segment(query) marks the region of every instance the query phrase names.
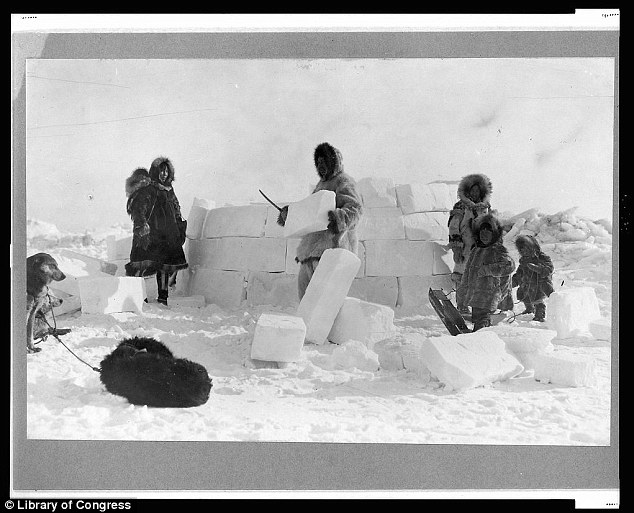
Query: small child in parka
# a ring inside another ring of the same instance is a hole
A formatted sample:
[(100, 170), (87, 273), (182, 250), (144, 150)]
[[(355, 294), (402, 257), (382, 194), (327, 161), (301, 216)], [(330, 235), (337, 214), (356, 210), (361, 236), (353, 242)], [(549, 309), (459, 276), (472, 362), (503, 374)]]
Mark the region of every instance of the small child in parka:
[(476, 241), (475, 247), (471, 250), (462, 279), (461, 285), (464, 289), (464, 298), (465, 304), (472, 307), (473, 332), (491, 325), (491, 315), (502, 301), (510, 295), (511, 289), (511, 278), (516, 264), (503, 244), (503, 228), (493, 215), (487, 214), (475, 220), (473, 227), (473, 231)]
[(554, 291), (552, 280), (554, 268), (551, 258), (543, 253), (539, 244), (535, 237), (528, 235), (521, 235), (516, 238), (515, 245), (520, 255), (519, 266), (512, 278), (512, 288), (519, 287), (517, 293), (517, 299), (524, 303), (525, 309), (522, 314), (534, 313), (534, 321), (545, 322), (546, 312), (546, 306), (543, 300)]

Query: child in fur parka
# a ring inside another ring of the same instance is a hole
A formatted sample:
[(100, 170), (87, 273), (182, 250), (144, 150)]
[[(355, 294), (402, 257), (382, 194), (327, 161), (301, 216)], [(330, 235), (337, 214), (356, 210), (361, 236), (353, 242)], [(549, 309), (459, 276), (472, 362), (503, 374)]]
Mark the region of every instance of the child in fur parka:
[[(357, 190), (356, 183), (353, 178), (344, 172), (342, 155), (339, 150), (325, 142), (318, 145), (314, 151), (314, 163), (320, 179), (314, 189), (313, 193), (323, 190), (329, 190), (335, 192), (335, 209), (328, 213), (329, 223), (326, 230), (309, 233), (302, 237), (298, 247), (295, 260), (301, 265), (298, 274), (298, 295), (301, 300), (324, 251), (333, 248), (344, 248), (356, 254), (358, 249), (358, 240), (356, 232), (356, 227), (362, 214), (362, 200)], [(277, 219), (279, 225), (284, 226), (288, 211), (288, 206), (284, 206)]]
[(459, 200), (453, 207), (448, 220), (449, 236), (449, 245), (453, 252), (454, 268), (451, 277), (456, 289), (456, 306), (461, 314), (469, 313), (465, 300), (464, 287), (461, 286), (461, 282), (471, 250), (476, 245), (476, 239), (473, 232), (473, 222), (480, 217), (491, 213), (490, 199), (492, 192), (492, 182), (485, 174), (470, 174), (463, 177), (459, 184), (457, 193)]
[(539, 244), (535, 237), (528, 235), (519, 235), (515, 241), (515, 245), (520, 255), (519, 266), (512, 278), (512, 287), (519, 287), (517, 293), (517, 299), (524, 303), (525, 309), (522, 314), (534, 313), (533, 321), (545, 322), (546, 312), (546, 306), (543, 300), (554, 291), (552, 280), (554, 268), (551, 258), (543, 253)]
[(462, 279), (462, 285), (464, 289), (464, 303), (472, 307), (473, 332), (491, 325), (491, 313), (495, 311), (501, 300), (509, 296), (511, 289), (511, 276), (516, 265), (503, 243), (503, 228), (493, 215), (490, 214), (477, 218), (473, 225), (473, 232), (477, 243), (470, 253)]

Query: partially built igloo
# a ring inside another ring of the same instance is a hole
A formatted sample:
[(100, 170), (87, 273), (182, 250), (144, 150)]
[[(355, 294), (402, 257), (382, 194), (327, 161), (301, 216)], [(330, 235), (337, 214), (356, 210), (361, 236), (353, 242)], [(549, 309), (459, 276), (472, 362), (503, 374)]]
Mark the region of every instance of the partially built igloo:
[[(447, 249), (448, 232), (447, 224), (449, 213), (456, 199), (456, 185), (443, 183), (395, 185), (391, 179), (365, 178), (357, 182), (364, 205), (364, 214), (358, 226), (360, 267), (347, 296), (396, 308), (432, 312), (427, 297), (428, 287), (451, 289), (450, 275), (453, 268), (452, 253)], [(243, 304), (256, 305), (298, 306), (297, 275), (300, 266), (294, 260), (299, 238), (285, 238), (283, 228), (276, 224), (278, 211), (265, 202), (215, 208), (213, 202), (195, 198), (190, 211), (185, 249), (189, 269), (179, 272), (177, 287), (182, 295), (201, 294), (209, 302), (224, 307), (236, 307)]]

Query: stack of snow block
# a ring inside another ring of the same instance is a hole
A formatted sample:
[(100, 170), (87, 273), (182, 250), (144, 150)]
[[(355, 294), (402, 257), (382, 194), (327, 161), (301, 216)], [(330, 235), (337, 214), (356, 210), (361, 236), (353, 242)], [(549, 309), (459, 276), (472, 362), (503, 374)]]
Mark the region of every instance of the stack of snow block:
[(347, 295), (348, 291), (360, 264), (359, 258), (353, 253), (341, 248), (336, 249), (329, 249), (324, 252), (307, 288), (305, 294), (298, 307), (297, 314), (304, 319), (306, 326), (306, 341), (315, 344), (324, 344)]
[(81, 302), (81, 312), (89, 314), (103, 314), (119, 312), (132, 312), (141, 313), (144, 301), (146, 296), (143, 278), (133, 277), (118, 277), (108, 276), (106, 277), (85, 277), (78, 280)]
[(511, 326), (507, 324), (500, 324), (484, 328), (479, 332), (494, 332), (506, 345), (507, 350), (517, 358), (527, 370), (535, 368), (535, 363), (537, 355), (544, 355), (553, 351), (554, 347), (552, 341), (557, 335), (556, 331), (547, 329), (543, 329), (515, 326)]
[(61, 291), (72, 296), (80, 296), (79, 280), (83, 278), (90, 277), (113, 278), (111, 274), (102, 271), (98, 260), (70, 251), (63, 250), (58, 254), (54, 255), (60, 268), (67, 277), (63, 280), (58, 282), (54, 282), (51, 287), (54, 291)]
[(432, 374), (441, 382), (455, 390), (462, 390), (476, 387), (499, 381), (503, 381), (516, 376), (523, 372), (524, 368), (518, 359), (507, 351), (505, 342), (494, 332), (481, 331), (455, 336), (443, 336), (424, 339), (421, 349), (421, 357)]
[(557, 331), (557, 338), (562, 339), (578, 337), (592, 337), (589, 327), (591, 322), (596, 321), (601, 318), (598, 300), (592, 287), (575, 287), (571, 288), (562, 288), (550, 295), (548, 301), (547, 326)]
[(364, 343), (369, 349), (373, 349), (374, 344), (393, 335), (395, 331), (394, 321), (394, 310), (384, 305), (364, 301), (351, 297), (346, 297), (337, 315), (327, 338), (330, 342), (341, 344), (349, 340), (356, 340)]
[(595, 387), (597, 384), (596, 369), (596, 365), (594, 361), (586, 356), (574, 355), (558, 352), (537, 355), (534, 360), (534, 379), (541, 382), (573, 387)]
[[(335, 195), (330, 191), (320, 191), (295, 202), (279, 202), (280, 206), (290, 206), (285, 227), (277, 225), (278, 210), (265, 202), (215, 208), (211, 201), (195, 199), (189, 215), (185, 251), (190, 268), (179, 273), (179, 293), (185, 296), (195, 293), (205, 295), (206, 301), (229, 307), (235, 307), (246, 301), (250, 305), (276, 304), (280, 306), (298, 305), (296, 281), (300, 266), (295, 260), (297, 248), (303, 235), (312, 231), (326, 230), (328, 223), (328, 211), (335, 209)], [(456, 199), (457, 184), (442, 183), (395, 185), (391, 178), (363, 178), (356, 183), (364, 205), (364, 213), (357, 227), (359, 266), (347, 296), (397, 309), (430, 310), (426, 292), (430, 286), (452, 290), (450, 275), (453, 269), (452, 253), (448, 249), (448, 215)]]
[(306, 326), (303, 319), (297, 316), (267, 313), (262, 313), (258, 319), (254, 332), (250, 355), (251, 359), (257, 360), (283, 362), (294, 362), (300, 359), (306, 333)]

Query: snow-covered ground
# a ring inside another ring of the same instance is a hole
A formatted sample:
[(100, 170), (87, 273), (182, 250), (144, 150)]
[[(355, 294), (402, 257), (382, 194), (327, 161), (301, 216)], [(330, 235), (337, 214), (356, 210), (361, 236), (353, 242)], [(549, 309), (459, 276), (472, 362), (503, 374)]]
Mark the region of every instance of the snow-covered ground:
[[(58, 326), (73, 329), (62, 341), (79, 357), (95, 367), (124, 337), (149, 335), (162, 341), (177, 355), (204, 364), (213, 380), (213, 389), (206, 405), (187, 409), (161, 409), (130, 405), (125, 399), (108, 393), (100, 382), (98, 373), (74, 357), (51, 336), (39, 346), (43, 351), (27, 356), (27, 436), (36, 439), (275, 441), (368, 443), (610, 445), (611, 343), (586, 337), (553, 341), (556, 353), (582, 356), (596, 363), (596, 386), (567, 387), (535, 381), (530, 370), (509, 380), (456, 393), (431, 376), (406, 370), (365, 370), (349, 358), (346, 364), (332, 353), (340, 346), (305, 344), (301, 361), (282, 366), (250, 360), (250, 346), (257, 319), (262, 312), (294, 313), (294, 309), (264, 306), (224, 310), (215, 305), (198, 308), (159, 305), (153, 301), (145, 306), (143, 314), (124, 313), (103, 315), (72, 314), (56, 318)], [(584, 219), (569, 211), (548, 216), (534, 210), (517, 215), (501, 215), (510, 231), (505, 240), (517, 263), (518, 257), (511, 241), (517, 233), (535, 233), (555, 264), (554, 287), (592, 286), (597, 294), (602, 317), (611, 318), (612, 264), (611, 223)], [(128, 230), (127, 226), (113, 226), (109, 233), (61, 234), (55, 226), (30, 219), (27, 225), (27, 254), (45, 250), (53, 255), (63, 247), (98, 258), (106, 258), (105, 235)], [(394, 321), (397, 338), (413, 332), (429, 338), (448, 334), (437, 316), (397, 310)], [(546, 327), (526, 316), (516, 316), (510, 326)], [(521, 312), (523, 304), (516, 304), (515, 312)]]

